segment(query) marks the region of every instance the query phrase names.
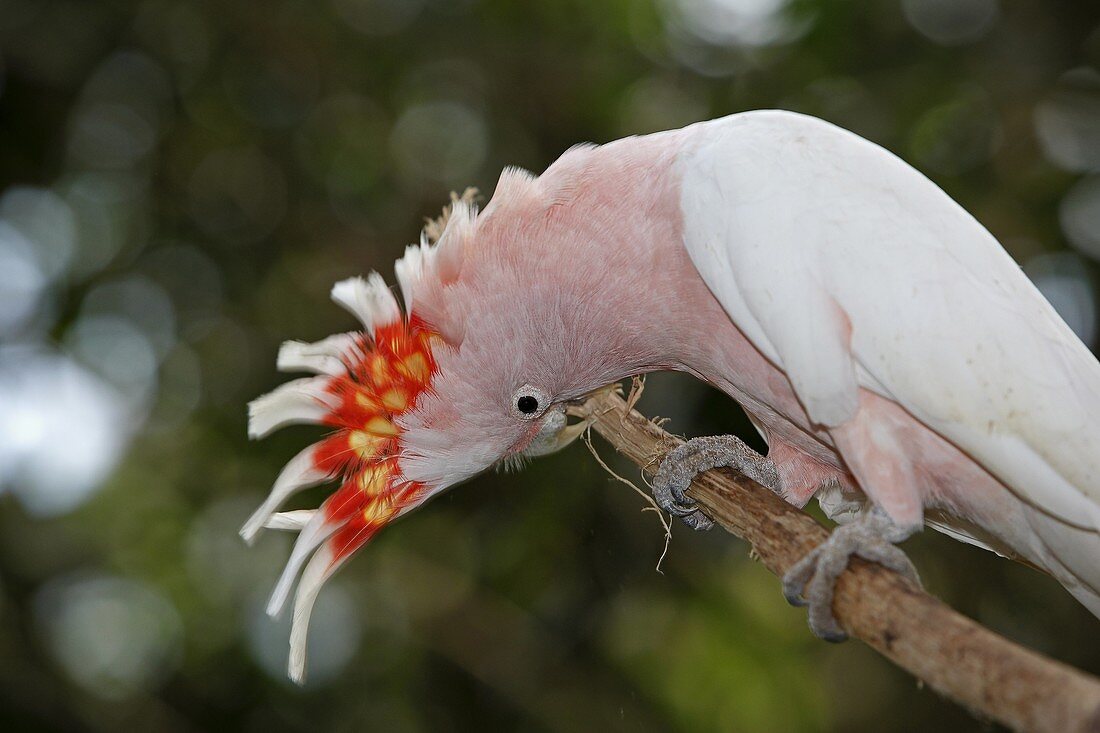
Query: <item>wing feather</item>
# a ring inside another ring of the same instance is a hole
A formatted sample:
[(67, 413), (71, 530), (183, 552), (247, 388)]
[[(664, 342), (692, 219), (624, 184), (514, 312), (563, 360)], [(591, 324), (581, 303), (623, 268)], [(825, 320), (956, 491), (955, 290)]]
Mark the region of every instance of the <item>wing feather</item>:
[[(734, 320), (761, 351), (785, 370), (812, 419), (829, 427), (843, 422), (860, 386), (894, 401), (980, 463), (1025, 502), (1067, 524), (1100, 532), (1100, 365), (987, 230), (926, 177), (884, 149), (819, 119), (772, 111), (741, 114), (698, 127), (692, 148), (682, 158), (685, 241), (698, 270)], [(851, 331), (837, 330), (830, 303), (842, 313)]]

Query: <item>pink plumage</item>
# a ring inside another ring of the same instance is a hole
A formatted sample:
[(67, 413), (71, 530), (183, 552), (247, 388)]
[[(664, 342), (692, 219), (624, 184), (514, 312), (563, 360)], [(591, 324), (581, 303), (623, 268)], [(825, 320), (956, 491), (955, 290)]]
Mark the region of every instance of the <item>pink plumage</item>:
[[(564, 428), (563, 404), (625, 377), (656, 370), (684, 370), (712, 384), (742, 405), (767, 441), (783, 497), (800, 507), (816, 494), (828, 512), (841, 520), (871, 503), (903, 530), (929, 524), (958, 538), (1027, 561), (1052, 573), (1095, 613), (1100, 613), (1100, 473), (1100, 367), (982, 227), (923, 176), (882, 149), (818, 120), (781, 112), (757, 112), (606, 145), (573, 147), (539, 177), (506, 169), (488, 206), (480, 214), (459, 204), (438, 243), (411, 246), (396, 268), (409, 319), (431, 335), (432, 370), (406, 410), (394, 413), (394, 474), (430, 496), (513, 455), (545, 452)], [(390, 306), (374, 281), (357, 314), (369, 328)], [(1001, 352), (1007, 342), (1030, 353), (1015, 361)], [(296, 419), (326, 423), (316, 410), (302, 408)]]

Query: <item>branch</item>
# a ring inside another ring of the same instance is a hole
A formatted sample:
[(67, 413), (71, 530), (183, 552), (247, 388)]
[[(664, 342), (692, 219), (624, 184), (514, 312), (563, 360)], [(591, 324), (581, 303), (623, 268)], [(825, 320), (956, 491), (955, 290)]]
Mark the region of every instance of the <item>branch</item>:
[[(982, 717), (995, 720), (1015, 730), (1057, 733), (1100, 733), (1100, 680), (1007, 640), (958, 613), (897, 574), (856, 557), (838, 582), (834, 603), (835, 616), (852, 637), (858, 638), (935, 690)], [(757, 557), (777, 577), (828, 536), (829, 532), (814, 519), (741, 474), (725, 469), (702, 473), (687, 492), (709, 516), (729, 532), (748, 541)], [(666, 452), (682, 442), (645, 418), (616, 394), (603, 393), (589, 400), (581, 409), (593, 419), (593, 429), (651, 476)]]

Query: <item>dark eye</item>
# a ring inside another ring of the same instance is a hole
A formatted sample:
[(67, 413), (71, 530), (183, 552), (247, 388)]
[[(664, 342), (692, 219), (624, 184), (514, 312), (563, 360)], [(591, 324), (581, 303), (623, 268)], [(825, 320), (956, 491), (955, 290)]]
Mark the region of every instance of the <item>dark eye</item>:
[(514, 417), (524, 420), (537, 420), (551, 404), (553, 400), (544, 390), (531, 384), (525, 384), (513, 392), (511, 399), (511, 412)]

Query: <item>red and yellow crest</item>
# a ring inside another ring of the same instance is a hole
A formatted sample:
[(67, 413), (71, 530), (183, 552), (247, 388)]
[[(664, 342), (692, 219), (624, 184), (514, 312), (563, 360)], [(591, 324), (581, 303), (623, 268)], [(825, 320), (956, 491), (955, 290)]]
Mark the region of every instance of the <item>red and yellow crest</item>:
[[(313, 372), (316, 376), (291, 381), (250, 403), (249, 435), (258, 439), (285, 425), (302, 423), (330, 426), (334, 431), (293, 458), (278, 477), (267, 499), (242, 528), (241, 535), (250, 542), (263, 527), (299, 531), (297, 542), (269, 603), (268, 613), (279, 614), (299, 576), (291, 641), (290, 675), (299, 681), (304, 673), (304, 641), (310, 610), (320, 586), (342, 563), (390, 521), (425, 500), (427, 487), (402, 476), (398, 460), (402, 449), (400, 416), (415, 408), (418, 399), (430, 386), (437, 367), (432, 354), (433, 333), (419, 318), (403, 318), (393, 294), (378, 274), (372, 274), (368, 279), (356, 278), (336, 284), (332, 299), (354, 313), (364, 325), (364, 331), (336, 335), (315, 343), (286, 342), (279, 351), (278, 363), (280, 370)], [(315, 510), (277, 511), (286, 499), (299, 490), (328, 481), (339, 482), (338, 488)]]
[(419, 483), (402, 481), (396, 460), (400, 447), (400, 431), (395, 419), (414, 405), (418, 396), (429, 387), (434, 369), (430, 345), (431, 333), (414, 319), (410, 322), (399, 321), (376, 329), (372, 344), (362, 334), (357, 340), (353, 357), (347, 361), (347, 374), (331, 378), (326, 390), (338, 401), (323, 422), (337, 430), (317, 446), (313, 456), (318, 468), (341, 480), (341, 486), (322, 506), (327, 521), (341, 525), (330, 541), (336, 562), (360, 547), (376, 532), (404, 509), (417, 503), (423, 488)]

